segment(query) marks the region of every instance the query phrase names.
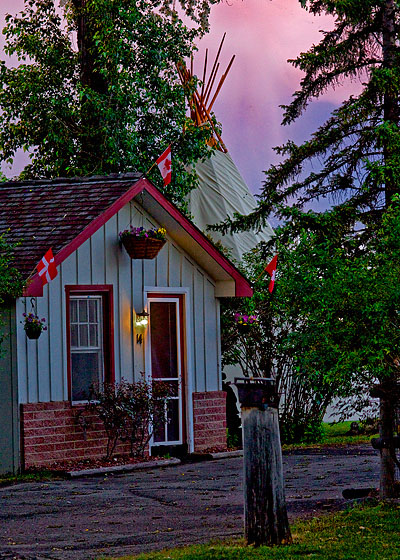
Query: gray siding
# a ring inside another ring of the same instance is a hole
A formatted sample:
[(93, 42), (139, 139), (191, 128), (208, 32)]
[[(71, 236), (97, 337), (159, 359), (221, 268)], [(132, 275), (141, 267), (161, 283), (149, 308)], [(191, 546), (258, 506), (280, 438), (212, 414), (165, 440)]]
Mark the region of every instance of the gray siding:
[(1, 426), (0, 433), (0, 474), (10, 473), (16, 473), (19, 468), (19, 434), (18, 411), (17, 371), (16, 362), (16, 349), (15, 308), (14, 302), (9, 304), (5, 304), (0, 307), (0, 338), (2, 339), (0, 347), (0, 422)]
[(131, 260), (123, 248), (119, 246), (118, 233), (130, 225), (136, 226), (153, 227), (158, 225), (135, 203), (130, 203), (123, 208), (76, 251), (61, 264), (57, 278), (44, 287), (44, 296), (35, 300), (38, 315), (46, 318), (48, 328), (37, 341), (27, 339), (20, 321), (23, 312), (31, 311), (31, 298), (22, 298), (17, 301), (17, 319), (19, 400), (23, 403), (68, 400), (66, 340), (66, 285), (97, 285), (112, 284), (114, 296), (114, 341), (116, 381), (137, 379), (145, 367), (145, 344), (138, 346), (133, 322), (134, 311), (141, 312), (145, 304), (143, 293), (144, 287), (165, 288), (177, 287), (177, 292), (185, 289), (191, 314), (187, 316), (190, 338), (187, 342), (190, 347), (192, 359), (187, 368), (193, 391), (215, 390), (220, 388), (219, 372), (219, 307), (215, 297), (213, 280), (178, 246), (169, 239), (156, 260)]

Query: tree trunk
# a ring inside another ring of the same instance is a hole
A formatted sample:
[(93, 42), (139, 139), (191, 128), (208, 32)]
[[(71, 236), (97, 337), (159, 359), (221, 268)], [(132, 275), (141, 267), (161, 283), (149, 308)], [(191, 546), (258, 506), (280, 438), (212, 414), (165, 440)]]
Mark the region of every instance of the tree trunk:
[[(381, 450), (380, 481), (380, 498), (394, 497), (395, 465), (393, 457), (394, 408), (389, 396), (380, 398), (380, 436), (390, 443)], [(383, 67), (389, 70), (393, 69), (396, 64), (396, 5), (395, 0), (386, 0), (383, 10), (382, 27), (382, 43)], [(385, 204), (386, 208), (390, 205), (392, 196), (400, 190), (390, 170), (391, 161), (396, 155), (391, 144), (386, 140), (383, 149), (383, 155), (385, 167)], [(397, 126), (399, 121), (399, 107), (397, 95), (387, 90), (384, 95), (383, 108), (384, 121)], [(384, 384), (395, 384), (396, 378), (394, 374), (390, 374)]]
[(386, 442), (380, 452), (381, 453), (380, 470), (380, 496), (382, 499), (394, 497), (395, 492), (395, 465), (393, 457), (394, 449), (393, 432), (394, 434), (394, 409), (390, 398), (380, 397), (380, 436), (382, 441)]
[[(80, 70), (80, 77), (82, 85), (87, 87), (97, 94), (106, 97), (108, 90), (107, 78), (98, 70), (97, 65), (99, 58), (99, 52), (94, 37), (96, 32), (95, 23), (88, 15), (87, 0), (72, 0), (76, 25)], [(81, 149), (79, 153), (79, 165), (84, 171), (94, 173), (101, 172), (103, 153), (103, 148), (106, 138), (103, 129), (102, 117), (90, 96), (82, 96), (81, 103)]]
[(255, 408), (242, 408), (243, 441), (244, 453), (244, 489), (245, 539), (248, 544), (261, 545), (277, 545), (291, 542), (291, 535), (288, 520), (285, 500), (282, 459), (278, 419), (278, 409), (271, 407), (264, 409)]

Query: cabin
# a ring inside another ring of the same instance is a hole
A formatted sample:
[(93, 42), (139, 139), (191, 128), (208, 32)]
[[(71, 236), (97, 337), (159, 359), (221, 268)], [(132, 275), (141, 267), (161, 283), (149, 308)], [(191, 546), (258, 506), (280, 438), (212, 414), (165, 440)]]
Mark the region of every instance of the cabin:
[[(163, 447), (181, 446), (189, 452), (203, 452), (210, 448), (221, 450), (226, 448), (226, 395), (222, 390), (219, 310), (219, 298), (252, 296), (252, 290), (248, 281), (217, 247), (145, 177), (137, 173), (111, 176), (4, 183), (0, 185), (0, 232), (8, 231), (8, 240), (21, 243), (15, 251), (15, 266), (26, 280), (25, 293), (20, 297), (2, 305), (2, 330), (4, 336), (0, 361), (0, 472), (11, 472), (23, 467), (48, 466), (56, 462), (101, 457), (104, 453), (104, 433), (87, 431), (77, 419), (87, 397), (89, 386), (95, 382), (131, 382), (143, 375), (149, 380), (162, 378), (176, 385), (176, 391), (168, 404), (169, 420), (150, 442), (149, 454), (155, 454)], [(165, 228), (167, 241), (155, 258), (131, 258), (119, 240), (119, 232), (131, 227)], [(51, 247), (58, 275), (45, 285), (35, 267)], [(44, 319), (47, 329), (36, 339), (29, 339), (24, 328), (24, 315), (31, 312)], [(148, 322), (141, 320), (148, 313)]]

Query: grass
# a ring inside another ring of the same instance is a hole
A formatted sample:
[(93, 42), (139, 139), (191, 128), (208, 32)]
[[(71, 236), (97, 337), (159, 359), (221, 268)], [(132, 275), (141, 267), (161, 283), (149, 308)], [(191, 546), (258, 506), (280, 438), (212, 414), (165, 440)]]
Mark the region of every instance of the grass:
[(374, 434), (361, 435), (346, 435), (350, 429), (351, 421), (344, 421), (346, 422), (334, 423), (323, 423), (325, 433), (325, 437), (324, 442), (330, 445), (340, 444), (369, 443)]
[(21, 483), (28, 482), (38, 482), (54, 480), (62, 478), (55, 473), (47, 470), (39, 470), (34, 472), (30, 472), (14, 475), (10, 474), (4, 475), (0, 475), (0, 487), (5, 486)]
[(207, 545), (199, 545), (134, 556), (125, 556), (122, 560), (287, 560), (298, 560), (302, 558), (311, 558), (319, 560), (398, 560), (400, 556), (400, 505), (377, 504), (379, 505), (360, 506), (347, 511), (299, 522), (292, 526), (293, 544), (288, 546), (272, 547), (247, 547), (241, 542), (222, 543)]
[(352, 421), (343, 421), (345, 422), (333, 423), (323, 423), (324, 433), (324, 437), (322, 441), (314, 444), (307, 443), (289, 444), (283, 444), (282, 449), (288, 451), (299, 448), (320, 448), (332, 446), (339, 446), (363, 444), (370, 444), (371, 437), (376, 437), (376, 434), (361, 435), (346, 435), (350, 428)]

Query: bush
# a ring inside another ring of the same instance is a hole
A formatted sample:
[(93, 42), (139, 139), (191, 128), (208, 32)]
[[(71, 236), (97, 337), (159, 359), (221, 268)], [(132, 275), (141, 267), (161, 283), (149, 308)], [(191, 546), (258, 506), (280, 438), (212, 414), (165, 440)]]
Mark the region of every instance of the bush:
[(318, 419), (306, 419), (299, 415), (299, 417), (287, 417), (282, 421), (280, 423), (280, 430), (281, 442), (286, 444), (299, 443), (318, 443), (323, 439), (324, 433), (322, 422)]
[(169, 385), (161, 382), (150, 384), (144, 379), (131, 383), (124, 381), (120, 383), (106, 383), (100, 388), (92, 387), (90, 401), (86, 406), (87, 410), (96, 414), (103, 423), (107, 436), (107, 446), (106, 459), (110, 459), (114, 452), (118, 441), (129, 443), (131, 457), (142, 457), (155, 429), (162, 423), (166, 422), (166, 402), (171, 393)]

